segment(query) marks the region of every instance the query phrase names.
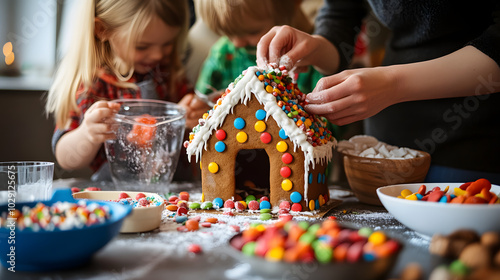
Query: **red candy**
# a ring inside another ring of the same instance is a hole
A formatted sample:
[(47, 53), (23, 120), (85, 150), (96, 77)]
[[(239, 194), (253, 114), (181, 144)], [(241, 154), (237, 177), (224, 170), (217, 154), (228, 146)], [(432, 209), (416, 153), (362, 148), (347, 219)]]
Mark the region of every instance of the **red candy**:
[(302, 211), (302, 205), (298, 203), (293, 203), (291, 207), (291, 211), (299, 212)]
[(139, 193), (137, 194), (135, 199), (138, 200), (142, 198), (145, 198), (147, 196), (143, 193)]
[(188, 209), (184, 207), (178, 207), (177, 212), (177, 214), (178, 216), (187, 215), (188, 211)]
[(224, 130), (220, 129), (216, 131), (216, 138), (221, 141), (225, 139), (226, 137), (226, 132)]
[(129, 195), (127, 193), (123, 192), (119, 194), (119, 199), (124, 199), (129, 198)]
[(285, 201), (281, 201), (279, 205), (279, 208), (282, 209), (290, 210), (291, 208), (291, 203), (289, 201), (283, 200)]
[(192, 253), (198, 254), (202, 252), (202, 251), (201, 247), (197, 244), (190, 244), (188, 247), (188, 251)]
[(280, 169), (280, 175), (285, 178), (289, 178), (287, 177), (291, 176), (291, 169), (287, 166), (285, 166)]
[(235, 203), (235, 208), (239, 211), (244, 211), (246, 208), (244, 204), (238, 201)]
[(149, 202), (146, 198), (142, 197), (144, 198), (140, 198), (138, 201), (139, 205), (141, 206), (145, 206), (149, 205)]
[(80, 192), (80, 189), (76, 187), (72, 187), (71, 189), (72, 193), (75, 193)]
[(264, 196), (260, 198), (260, 202), (264, 201), (268, 201), (269, 203), (269, 198), (266, 196)]
[(168, 202), (171, 203), (177, 204), (177, 203), (179, 199), (177, 196), (173, 195), (169, 197)]
[(233, 200), (228, 200), (224, 202), (224, 208), (233, 209), (235, 206), (235, 204)]
[(258, 201), (253, 200), (248, 203), (248, 208), (251, 210), (259, 210), (260, 206)]

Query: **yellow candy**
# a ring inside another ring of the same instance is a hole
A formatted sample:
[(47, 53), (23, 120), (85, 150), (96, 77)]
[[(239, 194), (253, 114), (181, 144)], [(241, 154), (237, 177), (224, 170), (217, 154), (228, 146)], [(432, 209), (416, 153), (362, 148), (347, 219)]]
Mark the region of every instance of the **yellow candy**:
[(405, 189), (401, 191), (401, 195), (402, 197), (406, 197), (412, 194), (412, 192), (410, 190), (406, 189)]
[(276, 149), (280, 152), (285, 152), (288, 148), (288, 146), (286, 142), (284, 141), (279, 141), (276, 145)]
[(219, 167), (217, 163), (213, 162), (211, 162), (210, 164), (209, 162), (208, 169), (211, 173), (217, 173), (219, 171)]
[(312, 212), (315, 208), (315, 201), (314, 200), (310, 200), (309, 203), (309, 208)]
[(265, 258), (269, 261), (280, 261), (283, 259), (284, 253), (285, 251), (283, 247), (277, 247), (270, 249), (266, 254)]
[(445, 195), (448, 191), (449, 189), (449, 186), (447, 186), (444, 190)]
[(200, 201), (203, 202), (205, 201), (204, 193), (202, 193)]
[(380, 245), (384, 243), (385, 242), (387, 238), (385, 234), (384, 233), (379, 231), (375, 231), (369, 236), (368, 241), (369, 242), (376, 246), (376, 245)]
[(404, 199), (406, 198), (400, 195), (398, 196), (397, 197), (397, 198)]
[(273, 87), (269, 85), (266, 86), (266, 90), (268, 93), (272, 93), (273, 91)]
[(196, 134), (190, 134), (189, 136), (189, 140), (193, 140), (195, 135)]
[(254, 126), (255, 130), (258, 132), (262, 132), (266, 130), (266, 125), (264, 121), (257, 121)]
[(458, 196), (465, 195), (465, 190), (463, 190), (459, 188), (454, 188), (454, 192), (455, 196)]
[(306, 119), (304, 123), (305, 123), (306, 127), (310, 127), (312, 125), (312, 121), (310, 119)]
[(286, 191), (290, 191), (292, 189), (293, 183), (288, 179), (286, 179), (282, 181), (281, 185), (282, 189)]
[(410, 195), (405, 197), (405, 199), (410, 200), (418, 200), (417, 196), (415, 195), (417, 194), (412, 194)]
[(255, 227), (259, 232), (262, 232), (266, 230), (266, 226), (265, 226), (262, 224), (259, 225)]
[(208, 113), (204, 113), (202, 118), (205, 119), (207, 119), (209, 115)]
[(239, 143), (245, 143), (248, 139), (248, 137), (246, 133), (242, 131), (241, 131), (237, 133), (236, 138)]

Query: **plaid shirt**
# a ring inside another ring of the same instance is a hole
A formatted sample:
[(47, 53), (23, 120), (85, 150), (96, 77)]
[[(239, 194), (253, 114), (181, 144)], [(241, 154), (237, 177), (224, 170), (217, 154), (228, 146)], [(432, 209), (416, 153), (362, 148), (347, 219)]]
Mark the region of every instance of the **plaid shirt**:
[[(196, 90), (207, 95), (215, 91), (223, 90), (248, 67), (256, 65), (256, 60), (255, 47), (241, 48), (235, 47), (228, 37), (223, 36), (213, 45), (207, 58), (202, 68), (196, 84)], [(308, 71), (298, 75), (297, 83), (302, 92), (307, 93), (311, 92), (314, 88), (316, 84), (323, 76), (310, 65)]]
[[(185, 77), (177, 86), (174, 93), (169, 91), (169, 87), (165, 80), (169, 74), (158, 69), (147, 75), (134, 74), (128, 82), (137, 84), (140, 89), (126, 88), (115, 86), (118, 80), (115, 75), (103, 70), (96, 80), (86, 92), (83, 86), (80, 87), (76, 94), (78, 108), (79, 112), (72, 111), (70, 114), (71, 121), (68, 129), (61, 129), (56, 127), (52, 140), (52, 148), (55, 153), (55, 147), (60, 138), (67, 132), (76, 129), (81, 123), (85, 113), (90, 107), (94, 103), (101, 100), (130, 99), (138, 99), (143, 98), (152, 99), (156, 99), (174, 102), (178, 102), (185, 95), (194, 91)], [(93, 171), (97, 171), (107, 159), (105, 152), (104, 145), (102, 145), (95, 157), (90, 166)], [(145, 87), (141, 87), (141, 84), (149, 85), (154, 87), (153, 92), (143, 93)]]

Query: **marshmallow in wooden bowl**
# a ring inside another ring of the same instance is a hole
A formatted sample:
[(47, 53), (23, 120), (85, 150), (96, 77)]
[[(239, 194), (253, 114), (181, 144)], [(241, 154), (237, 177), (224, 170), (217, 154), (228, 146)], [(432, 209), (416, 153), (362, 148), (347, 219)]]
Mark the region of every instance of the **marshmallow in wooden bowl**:
[(343, 156), (343, 160), (345, 173), (350, 186), (356, 196), (361, 202), (374, 205), (382, 205), (376, 193), (377, 188), (390, 185), (423, 182), (430, 165), (430, 155), (426, 152), (403, 147), (398, 147), (379, 141), (374, 137), (366, 135), (359, 135), (338, 143), (337, 149)]

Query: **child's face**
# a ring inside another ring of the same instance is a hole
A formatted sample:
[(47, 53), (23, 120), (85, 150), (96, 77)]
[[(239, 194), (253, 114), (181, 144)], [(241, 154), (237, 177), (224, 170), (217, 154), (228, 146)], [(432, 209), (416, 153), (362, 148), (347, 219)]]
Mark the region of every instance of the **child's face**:
[(274, 21), (271, 19), (261, 20), (250, 18), (245, 21), (246, 25), (246, 30), (242, 30), (241, 35), (236, 35), (228, 36), (232, 43), (237, 47), (256, 47), (261, 37), (267, 33), (274, 25)]
[[(136, 44), (133, 56), (134, 70), (140, 74), (145, 74), (160, 64), (168, 64), (178, 35), (180, 31), (180, 27), (174, 27), (167, 25), (159, 18), (155, 16), (150, 22)], [(115, 42), (115, 49), (120, 57), (124, 57), (124, 48), (119, 43), (121, 42)]]

